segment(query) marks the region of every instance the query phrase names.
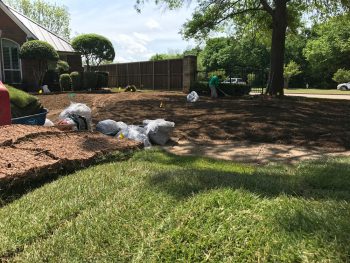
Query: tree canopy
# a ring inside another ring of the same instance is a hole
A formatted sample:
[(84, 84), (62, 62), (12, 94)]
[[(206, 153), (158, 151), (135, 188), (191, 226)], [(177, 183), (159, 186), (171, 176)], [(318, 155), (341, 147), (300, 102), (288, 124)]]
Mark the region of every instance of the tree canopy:
[(81, 54), (87, 66), (88, 70), (90, 70), (90, 66), (94, 65), (99, 66), (102, 62), (107, 61), (113, 61), (115, 57), (115, 51), (113, 45), (110, 40), (109, 40), (103, 36), (96, 34), (85, 34), (78, 36), (72, 40), (72, 44), (73, 48)]
[(52, 32), (66, 39), (69, 39), (71, 30), (70, 27), (70, 15), (67, 8), (64, 6), (55, 4), (42, 0), (5, 0), (4, 2), (15, 9), (28, 17), (41, 25)]
[[(268, 93), (272, 95), (283, 95), (284, 78), (283, 75), (284, 68), (285, 42), (287, 30), (294, 31), (301, 25), (304, 17), (315, 19), (319, 19), (328, 16), (345, 13), (350, 7), (350, 0), (239, 0), (235, 1), (227, 0), (198, 0), (198, 5), (191, 19), (185, 23), (183, 30), (183, 35), (188, 38), (194, 38), (201, 39), (205, 38), (213, 31), (217, 31), (226, 26), (233, 26), (235, 32), (245, 31), (247, 25), (256, 30), (260, 29), (271, 32), (270, 72)], [(163, 4), (172, 9), (179, 7), (190, 1), (184, 0), (153, 0), (157, 4)], [(136, 0), (136, 5), (139, 10), (142, 4), (149, 1), (145, 0)]]

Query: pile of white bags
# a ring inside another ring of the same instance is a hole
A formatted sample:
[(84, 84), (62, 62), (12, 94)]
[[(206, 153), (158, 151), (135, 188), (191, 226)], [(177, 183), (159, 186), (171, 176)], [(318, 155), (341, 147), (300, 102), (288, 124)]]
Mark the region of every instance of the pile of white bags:
[(120, 138), (121, 138), (121, 134), (124, 138), (129, 138), (127, 139), (138, 141), (143, 143), (145, 147), (150, 147), (151, 145), (151, 144), (148, 137), (146, 133), (146, 129), (138, 126), (133, 125), (129, 125), (126, 129), (122, 129), (122, 130), (118, 132), (117, 137)]
[(151, 142), (158, 145), (164, 145), (168, 142), (175, 127), (175, 123), (167, 121), (163, 119), (159, 119), (155, 120), (143, 120), (143, 127), (134, 125), (128, 125), (123, 122), (117, 122), (113, 120), (105, 120), (98, 123), (96, 127), (96, 130), (106, 135), (114, 136), (115, 135), (119, 138), (126, 138), (132, 140), (138, 141), (143, 143), (145, 147), (149, 147), (152, 145)]
[(96, 126), (96, 130), (106, 135), (115, 136), (119, 131), (127, 129), (128, 125), (123, 122), (117, 122), (113, 120), (106, 120), (99, 122)]
[(81, 103), (70, 103), (72, 104), (59, 114), (59, 119), (66, 122), (67, 123), (75, 123), (77, 131), (78, 130), (91, 130), (92, 117), (92, 113), (90, 108), (86, 105)]
[(159, 119), (155, 120), (146, 120), (142, 122), (145, 126), (146, 132), (151, 142), (160, 145), (164, 145), (168, 142), (173, 131), (175, 127), (175, 123), (173, 122), (166, 121), (163, 119)]

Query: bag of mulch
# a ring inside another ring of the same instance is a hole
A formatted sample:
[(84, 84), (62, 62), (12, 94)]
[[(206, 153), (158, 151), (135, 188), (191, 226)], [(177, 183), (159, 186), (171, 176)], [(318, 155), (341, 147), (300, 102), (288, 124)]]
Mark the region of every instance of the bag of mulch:
[(193, 91), (187, 95), (187, 102), (194, 103), (198, 101), (199, 99), (199, 95), (194, 91)]
[(120, 130), (127, 129), (127, 124), (126, 124), (123, 122), (117, 122), (113, 120), (103, 120), (105, 121), (100, 121), (96, 126), (96, 130), (106, 135), (115, 136)]
[(59, 114), (59, 119), (62, 120), (69, 118), (71, 119), (75, 118), (79, 118), (75, 120), (79, 122), (80, 124), (81, 122), (81, 126), (84, 126), (84, 122), (86, 121), (88, 130), (91, 130), (92, 117), (92, 113), (90, 108), (86, 105), (81, 103), (70, 103), (72, 104)]
[(126, 129), (122, 129), (122, 130), (118, 132), (117, 137), (120, 138), (126, 138), (132, 140), (138, 141), (143, 143), (145, 147), (150, 147), (151, 145), (151, 144), (148, 137), (146, 133), (146, 129), (145, 128), (133, 125), (129, 125)]
[(170, 139), (171, 135), (173, 132), (175, 128), (175, 123), (173, 122), (166, 121), (163, 119), (158, 119), (156, 120), (144, 120), (143, 123), (145, 127), (146, 131), (146, 133), (148, 136), (151, 142), (156, 144), (159, 145), (165, 145)]

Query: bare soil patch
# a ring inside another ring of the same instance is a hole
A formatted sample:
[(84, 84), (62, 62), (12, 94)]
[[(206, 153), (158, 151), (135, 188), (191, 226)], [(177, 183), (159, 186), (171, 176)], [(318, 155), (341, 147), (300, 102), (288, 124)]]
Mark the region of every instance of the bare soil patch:
[(31, 126), (14, 125), (0, 127), (0, 184), (7, 184), (19, 181), (27, 180), (53, 174), (57, 174), (59, 171), (72, 170), (87, 166), (102, 156), (118, 151), (125, 151), (135, 149), (141, 147), (140, 143), (127, 140), (119, 140), (96, 133), (86, 132), (63, 132), (55, 128), (50, 128)]
[[(153, 119), (162, 118), (176, 122), (174, 140), (187, 140), (199, 144), (213, 144), (217, 141), (238, 142), (246, 142), (250, 144), (265, 143), (299, 146), (308, 149), (327, 149), (341, 151), (350, 150), (350, 101), (305, 98), (297, 97), (287, 97), (283, 99), (256, 96), (241, 98), (221, 98), (215, 101), (203, 96), (198, 103), (192, 104), (186, 103), (185, 95), (181, 93), (169, 92), (160, 92), (148, 93), (139, 92), (137, 93), (88, 94), (76, 94), (74, 101), (85, 103), (92, 108), (95, 123), (101, 120), (108, 119), (125, 122), (129, 124), (140, 124), (145, 119)], [(70, 104), (70, 97), (66, 94), (40, 96), (40, 101), (51, 111), (49, 117), (54, 120), (63, 109)], [(161, 102), (164, 107), (160, 107)]]

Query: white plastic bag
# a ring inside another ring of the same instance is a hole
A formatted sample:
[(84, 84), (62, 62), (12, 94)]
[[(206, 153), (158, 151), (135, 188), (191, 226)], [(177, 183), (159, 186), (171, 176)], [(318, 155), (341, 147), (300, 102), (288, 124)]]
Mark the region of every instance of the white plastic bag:
[(51, 120), (47, 119), (45, 121), (44, 127), (50, 127), (54, 126), (54, 124)]
[(42, 85), (42, 89), (44, 94), (51, 93), (51, 92), (48, 87), (48, 85), (44, 85), (43, 87)]
[(59, 119), (62, 120), (69, 118), (72, 118), (73, 115), (84, 117), (86, 120), (88, 125), (88, 129), (91, 130), (92, 117), (92, 113), (90, 108), (86, 105), (81, 103), (73, 103), (73, 101), (69, 107), (67, 107), (64, 111), (63, 110), (59, 116)]
[(194, 103), (198, 101), (199, 99), (199, 95), (194, 91), (193, 91), (187, 95), (187, 102)]
[(120, 138), (122, 134), (124, 136), (122, 137), (129, 138), (127, 139), (138, 141), (143, 143), (145, 147), (150, 147), (151, 145), (151, 144), (148, 137), (146, 133), (146, 129), (138, 126), (131, 125), (126, 128), (127, 129), (122, 129), (117, 135), (118, 138)]
[(105, 121), (100, 121), (96, 126), (96, 130), (106, 135), (110, 135), (113, 136), (117, 134), (119, 130), (118, 131), (118, 126), (116, 121), (112, 120), (103, 120)]
[(152, 142), (159, 145), (164, 145), (168, 142), (175, 127), (175, 123), (174, 122), (170, 122), (163, 119), (158, 119), (156, 120), (144, 120), (143, 123), (145, 125), (146, 133), (151, 141)]

